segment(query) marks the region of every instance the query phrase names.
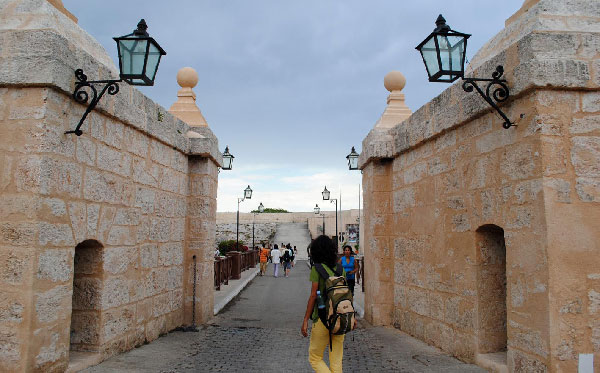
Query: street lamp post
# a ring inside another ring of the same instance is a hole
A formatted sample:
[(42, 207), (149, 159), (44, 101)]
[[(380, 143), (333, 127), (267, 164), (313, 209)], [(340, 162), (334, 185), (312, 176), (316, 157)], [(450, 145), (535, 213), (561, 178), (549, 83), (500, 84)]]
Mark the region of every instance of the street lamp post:
[(336, 232), (335, 230), (336, 236), (335, 244), (336, 246), (336, 253), (338, 250), (338, 239), (339, 241), (338, 234), (338, 215), (337, 211), (338, 205), (338, 200), (334, 198), (330, 198), (330, 191), (325, 187), (322, 193), (323, 199), (324, 200), (330, 200), (331, 204), (335, 202), (336, 209), (335, 207), (336, 215), (335, 214), (336, 221)]
[(239, 248), (239, 204), (246, 199), (251, 199), (252, 194), (252, 190), (249, 185), (248, 186), (244, 191), (244, 196), (241, 198), (237, 198), (238, 203), (237, 206), (237, 210), (236, 229), (236, 252)]
[[(355, 151), (355, 147), (353, 146), (352, 146), (350, 154), (348, 154), (346, 158), (348, 162), (348, 164), (349, 170), (358, 170), (358, 164), (359, 154)], [(361, 187), (359, 183), (358, 198), (358, 207), (359, 213), (358, 220), (357, 218), (358, 223), (357, 242), (360, 248), (360, 239), (359, 241), (360, 233), (360, 218), (361, 214), (360, 213), (361, 209), (360, 205), (361, 201), (360, 202)], [(362, 169), (361, 172), (362, 174)]]
[(320, 214), (320, 208), (317, 203), (314, 209), (314, 213), (317, 215), (321, 216), (323, 220), (322, 221), (322, 226), (324, 236), (326, 234), (325, 227), (325, 214)]
[(258, 207), (258, 212), (253, 212), (253, 220), (252, 233), (253, 237), (252, 242), (252, 250), (256, 249), (255, 248), (255, 217), (257, 213), (261, 213), (264, 212), (264, 206), (261, 201)]

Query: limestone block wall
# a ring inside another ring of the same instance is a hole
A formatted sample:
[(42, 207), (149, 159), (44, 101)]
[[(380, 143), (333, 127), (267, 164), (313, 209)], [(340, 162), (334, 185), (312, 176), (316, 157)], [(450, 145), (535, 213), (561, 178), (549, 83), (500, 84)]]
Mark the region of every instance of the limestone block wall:
[[(191, 325), (193, 313), (196, 317), (195, 324), (204, 323), (213, 316), (214, 290), (214, 253), (216, 229), (216, 205), (218, 174), (219, 163), (204, 155), (189, 156), (188, 167), (189, 173), (188, 178), (189, 192), (187, 210), (187, 237), (185, 257), (185, 304), (184, 325)], [(192, 312), (194, 282), (196, 278), (196, 310)], [(211, 133), (208, 129), (206, 133)]]
[[(212, 315), (212, 249), (215, 232), (217, 169), (221, 161), (216, 138), (208, 128), (200, 130), (205, 137), (191, 140), (184, 136), (190, 128), (132, 87), (121, 82), (119, 94), (105, 97), (87, 119), (80, 137), (63, 133), (75, 127), (85, 109), (71, 98), (75, 68), (84, 68), (90, 79), (109, 78), (114, 67), (106, 66), (102, 48), (90, 37), (69, 38), (69, 35), (88, 34), (44, 0), (4, 1), (0, 6), (0, 217), (0, 364), (2, 371), (65, 371), (71, 351), (92, 351), (104, 358), (150, 341), (178, 326), (190, 323), (194, 254), (197, 262), (197, 322), (202, 322)], [(158, 120), (158, 112), (163, 113), (163, 121)]]
[[(260, 245), (261, 241), (268, 243), (275, 235), (277, 223), (271, 222), (254, 223), (254, 237), (255, 245)], [(235, 222), (233, 223), (225, 223), (217, 224), (216, 242), (217, 244), (221, 241), (228, 240), (235, 240), (236, 238), (237, 227)], [(239, 240), (249, 247), (252, 245), (253, 233), (253, 223), (240, 223), (239, 228)]]
[(513, 99), (501, 107), (518, 126), (506, 130), (478, 95), (465, 93), (458, 82), (389, 131), (374, 129), (364, 141), (361, 157), (365, 203), (366, 305), (366, 317), (375, 324), (391, 324), (466, 361), (478, 362), (483, 354), (507, 350), (508, 371), (576, 371), (580, 353), (595, 354), (595, 369), (600, 369), (600, 346), (598, 342), (600, 238), (596, 223), (600, 217), (598, 169), (600, 162), (600, 53), (600, 9), (595, 2), (527, 1), (528, 10), (520, 11), (471, 63), (471, 76), (486, 76), (498, 65), (504, 66)]
[[(255, 220), (255, 231), (258, 226), (262, 226), (261, 231), (261, 235), (266, 241), (270, 234), (275, 231), (275, 225), (278, 223), (307, 223), (312, 237), (315, 238), (322, 233), (323, 217), (315, 215), (314, 212), (292, 212), (288, 213), (262, 213), (255, 216), (251, 213), (240, 213), (240, 237), (244, 231), (245, 242), (252, 242), (252, 221)], [(217, 212), (217, 242), (226, 239), (235, 239), (236, 229), (236, 212)], [(338, 227), (340, 232), (345, 228), (347, 224), (359, 224), (359, 209), (352, 209), (350, 210), (343, 210), (338, 212)], [(330, 236), (335, 236), (335, 211), (321, 211), (324, 215), (326, 234)]]

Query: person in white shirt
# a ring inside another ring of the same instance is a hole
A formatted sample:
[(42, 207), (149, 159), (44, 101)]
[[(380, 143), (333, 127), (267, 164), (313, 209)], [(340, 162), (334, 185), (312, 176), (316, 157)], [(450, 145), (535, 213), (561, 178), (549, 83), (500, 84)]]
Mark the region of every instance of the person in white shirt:
[(277, 244), (275, 244), (273, 250), (271, 250), (271, 254), (272, 262), (274, 266), (274, 277), (278, 278), (278, 269), (279, 271), (281, 253), (279, 249)]

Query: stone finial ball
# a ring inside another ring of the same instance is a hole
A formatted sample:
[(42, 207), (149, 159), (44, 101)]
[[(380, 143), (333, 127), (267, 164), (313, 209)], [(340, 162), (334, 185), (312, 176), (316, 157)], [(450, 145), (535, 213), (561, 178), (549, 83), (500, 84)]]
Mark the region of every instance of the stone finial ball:
[(406, 83), (406, 79), (402, 73), (398, 71), (392, 71), (385, 75), (384, 80), (384, 85), (387, 90), (391, 92), (394, 91), (399, 91), (404, 88)]
[(193, 88), (197, 85), (198, 81), (198, 74), (193, 68), (189, 67), (184, 67), (179, 70), (177, 74), (177, 81), (179, 85), (183, 88)]

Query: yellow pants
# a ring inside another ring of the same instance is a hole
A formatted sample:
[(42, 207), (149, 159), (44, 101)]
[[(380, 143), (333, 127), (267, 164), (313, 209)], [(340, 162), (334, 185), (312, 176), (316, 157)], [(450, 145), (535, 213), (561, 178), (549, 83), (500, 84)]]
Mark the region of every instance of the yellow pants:
[(332, 335), (332, 343), (333, 347), (332, 351), (329, 351), (329, 358), (331, 369), (326, 365), (323, 359), (324, 351), (326, 347), (329, 348), (329, 332), (319, 319), (317, 322), (313, 323), (310, 339), (309, 352), (309, 361), (315, 372), (320, 373), (342, 373), (343, 347), (344, 335)]
[(260, 265), (260, 271), (262, 274), (266, 273), (267, 265), (269, 263), (265, 262), (261, 262)]

